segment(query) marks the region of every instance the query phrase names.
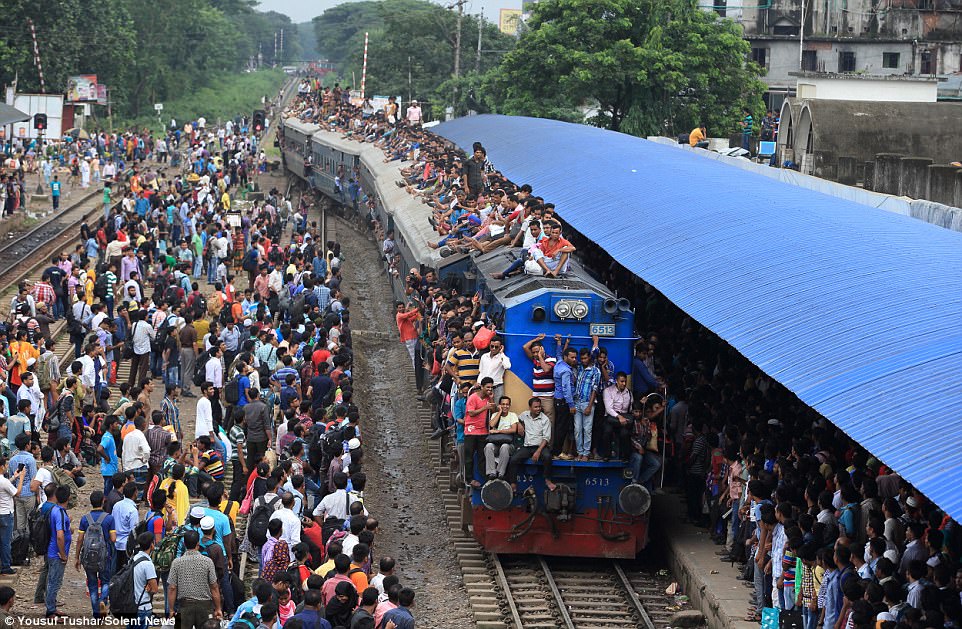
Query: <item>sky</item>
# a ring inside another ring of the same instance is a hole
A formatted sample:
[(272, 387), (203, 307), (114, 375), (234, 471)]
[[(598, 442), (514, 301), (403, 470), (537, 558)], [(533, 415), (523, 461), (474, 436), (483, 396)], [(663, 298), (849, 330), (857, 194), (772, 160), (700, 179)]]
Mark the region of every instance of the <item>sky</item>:
[[(319, 15), (326, 9), (342, 3), (340, 0), (261, 0), (258, 9), (266, 11), (272, 10), (288, 15), (294, 23), (306, 22)], [(469, 0), (464, 9), (469, 13), (478, 14), (483, 10), (486, 18), (496, 24), (501, 8), (521, 9), (521, 0)], [(435, 0), (439, 4), (446, 5), (451, 3)]]

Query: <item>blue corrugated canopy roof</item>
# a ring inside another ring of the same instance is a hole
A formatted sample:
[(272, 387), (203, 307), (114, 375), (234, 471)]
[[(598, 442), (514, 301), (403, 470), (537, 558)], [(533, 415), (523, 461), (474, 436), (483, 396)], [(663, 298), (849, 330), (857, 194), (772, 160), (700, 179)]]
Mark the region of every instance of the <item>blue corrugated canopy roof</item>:
[(580, 233), (600, 245), (621, 264), (645, 280), (905, 478), (958, 521), (962, 521), (962, 331), (962, 234), (916, 220), (804, 189), (644, 139), (582, 125), (533, 118), (480, 115), (440, 124), (433, 130), (468, 150), (475, 140), (483, 143), (494, 165), (516, 184), (530, 183), (539, 195), (557, 203), (559, 214)]

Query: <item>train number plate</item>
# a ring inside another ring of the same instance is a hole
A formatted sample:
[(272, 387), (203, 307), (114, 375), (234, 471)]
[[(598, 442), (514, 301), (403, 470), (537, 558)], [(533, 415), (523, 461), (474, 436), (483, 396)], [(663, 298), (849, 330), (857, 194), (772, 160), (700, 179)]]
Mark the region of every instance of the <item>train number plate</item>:
[(615, 334), (615, 324), (611, 323), (591, 323), (589, 326), (589, 335), (592, 336), (613, 337)]

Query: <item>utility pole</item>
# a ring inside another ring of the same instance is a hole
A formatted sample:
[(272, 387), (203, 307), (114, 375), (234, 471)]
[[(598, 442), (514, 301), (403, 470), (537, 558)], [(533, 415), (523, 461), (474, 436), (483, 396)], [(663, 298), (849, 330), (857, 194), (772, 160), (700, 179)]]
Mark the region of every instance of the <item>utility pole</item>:
[(281, 57), (283, 60), (284, 54), (284, 30), (283, 27), (280, 31), (280, 49)]
[(274, 37), (274, 52), (272, 62), (272, 66), (276, 64), (278, 53), (278, 34), (275, 30)]
[(462, 34), (462, 25), (464, 10), (464, 5), (468, 0), (458, 0), (447, 7), (450, 9), (457, 7), (458, 11), (456, 26), (456, 31), (454, 55), (454, 70), (453, 75), (456, 80), (460, 75), (460, 58)]
[(481, 66), (482, 41), (482, 37), (484, 22), (484, 11), (482, 6), (482, 8), (479, 20), (478, 31), (478, 40), (476, 57), (475, 72), (480, 74)]

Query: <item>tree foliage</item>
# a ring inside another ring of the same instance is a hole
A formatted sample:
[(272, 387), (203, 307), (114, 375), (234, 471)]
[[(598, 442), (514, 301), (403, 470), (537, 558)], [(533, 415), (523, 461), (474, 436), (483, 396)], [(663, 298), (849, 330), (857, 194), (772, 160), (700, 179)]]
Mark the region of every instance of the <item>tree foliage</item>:
[(750, 49), (731, 20), (721, 20), (713, 13), (701, 10), (690, 0), (545, 0), (533, 5), (533, 14), (515, 49), (484, 79), (486, 98), (500, 112), (573, 120), (583, 118), (583, 110), (597, 109), (590, 121), (597, 125), (641, 135), (690, 129), (700, 118), (713, 129), (732, 129), (743, 105), (760, 109), (763, 86), (758, 79), (759, 68), (745, 59)]
[[(99, 83), (109, 86), (113, 110), (121, 116), (135, 116), (150, 110), (153, 103), (164, 101), (206, 84), (225, 73), (240, 71), (261, 49), (266, 64), (300, 58), (301, 45), (295, 27), (287, 17), (279, 13), (255, 11), (256, 0), (79, 0), (6, 0), (3, 10), (5, 27), (0, 45), (0, 83), (8, 84), (17, 76), (19, 91), (40, 91), (39, 77), (33, 62), (33, 53), (27, 18), (34, 20), (47, 92), (56, 93), (65, 91), (68, 76), (79, 74), (97, 74)], [(274, 58), (274, 34), (284, 28), (285, 32), (284, 53)]]
[[(447, 105), (463, 98), (461, 90), (442, 89), (438, 87), (453, 77), (457, 13), (425, 0), (385, 0), (378, 2), (368, 0), (335, 6), (313, 20), (318, 50), (338, 67), (341, 75), (359, 87), (363, 57), (364, 32), (369, 32), (368, 68), (366, 89), (368, 93), (399, 95), (406, 99), (410, 96)], [(460, 71), (463, 79), (476, 71), (479, 18), (465, 14), (462, 24)], [(482, 26), (482, 51), (503, 51), (513, 49), (515, 38), (502, 34), (492, 23), (484, 22)], [(500, 59), (500, 52), (482, 52), (479, 75), (495, 67)]]

